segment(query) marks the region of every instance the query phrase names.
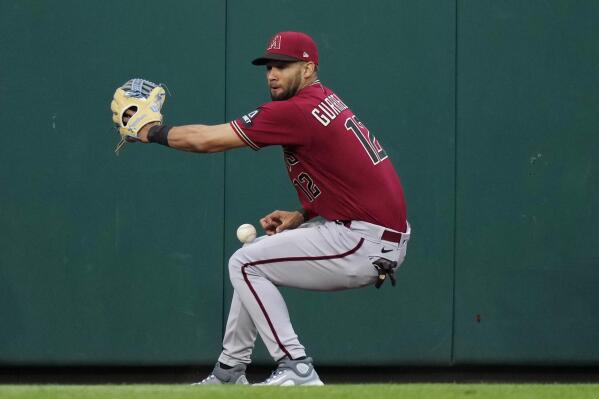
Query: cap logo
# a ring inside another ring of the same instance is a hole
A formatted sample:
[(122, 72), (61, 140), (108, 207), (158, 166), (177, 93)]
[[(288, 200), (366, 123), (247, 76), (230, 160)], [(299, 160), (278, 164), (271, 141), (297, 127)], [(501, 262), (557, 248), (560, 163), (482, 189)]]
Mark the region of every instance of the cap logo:
[(275, 35), (272, 39), (267, 49), (267, 51), (273, 49), (277, 49), (278, 51), (281, 47), (281, 35)]
[(310, 57), (309, 56), (309, 54), (308, 53), (304, 51), (303, 53), (303, 57), (306, 58)]

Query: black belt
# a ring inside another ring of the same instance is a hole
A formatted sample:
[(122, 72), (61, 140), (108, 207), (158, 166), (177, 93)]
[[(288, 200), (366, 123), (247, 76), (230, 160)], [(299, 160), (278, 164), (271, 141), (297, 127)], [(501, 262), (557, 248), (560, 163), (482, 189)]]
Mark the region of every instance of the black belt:
[[(401, 232), (396, 232), (391, 230), (385, 229), (381, 237), (382, 240), (398, 243), (398, 244), (401, 242), (402, 234)], [(351, 226), (351, 220), (337, 220), (336, 223), (341, 224), (343, 224), (345, 227), (350, 228)]]

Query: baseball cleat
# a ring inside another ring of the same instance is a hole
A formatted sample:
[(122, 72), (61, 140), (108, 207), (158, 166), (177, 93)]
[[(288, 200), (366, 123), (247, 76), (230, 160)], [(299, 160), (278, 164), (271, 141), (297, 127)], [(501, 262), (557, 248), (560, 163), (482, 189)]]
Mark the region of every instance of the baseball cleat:
[(239, 364), (235, 366), (230, 369), (225, 369), (220, 367), (220, 363), (217, 362), (211, 374), (200, 382), (191, 385), (203, 385), (226, 384), (248, 384), (248, 381), (245, 375), (246, 365), (244, 364)]
[(309, 357), (301, 360), (296, 360), (284, 359), (279, 362), (278, 366), (264, 382), (252, 385), (259, 386), (320, 386), (324, 385), (315, 370), (312, 363), (312, 358)]

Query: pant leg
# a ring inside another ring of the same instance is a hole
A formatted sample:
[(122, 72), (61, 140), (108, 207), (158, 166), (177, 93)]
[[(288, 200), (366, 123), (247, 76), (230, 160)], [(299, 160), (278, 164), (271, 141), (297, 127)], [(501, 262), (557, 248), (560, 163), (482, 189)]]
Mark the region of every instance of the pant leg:
[(249, 314), (243, 305), (236, 291), (234, 291), (223, 340), (223, 350), (218, 359), (219, 362), (232, 366), (242, 363), (247, 364), (251, 363), (251, 356), (254, 346), (257, 334), (257, 330)]
[[(358, 287), (371, 284), (376, 280), (377, 274), (371, 262), (370, 254), (374, 252), (373, 243), (343, 227), (332, 222), (327, 222), (316, 226), (295, 229), (264, 238), (254, 244), (241, 248), (231, 258), (229, 264), (230, 279), (234, 288), (274, 360), (287, 356), (294, 358), (305, 355), (305, 350), (291, 324), (287, 308), (277, 286), (286, 286), (312, 290), (331, 291)], [(376, 246), (376, 252), (380, 254), (380, 249)]]

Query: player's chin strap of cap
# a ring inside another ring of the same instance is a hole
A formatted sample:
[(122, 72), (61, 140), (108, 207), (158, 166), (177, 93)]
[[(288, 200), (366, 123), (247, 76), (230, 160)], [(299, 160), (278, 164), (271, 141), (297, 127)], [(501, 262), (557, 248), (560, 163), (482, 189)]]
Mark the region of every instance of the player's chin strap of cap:
[(380, 258), (372, 263), (377, 270), (378, 274), (378, 278), (375, 284), (375, 288), (379, 289), (386, 279), (387, 275), (390, 278), (392, 286), (395, 287), (396, 284), (395, 269), (397, 266), (397, 262), (388, 260), (383, 258)]

